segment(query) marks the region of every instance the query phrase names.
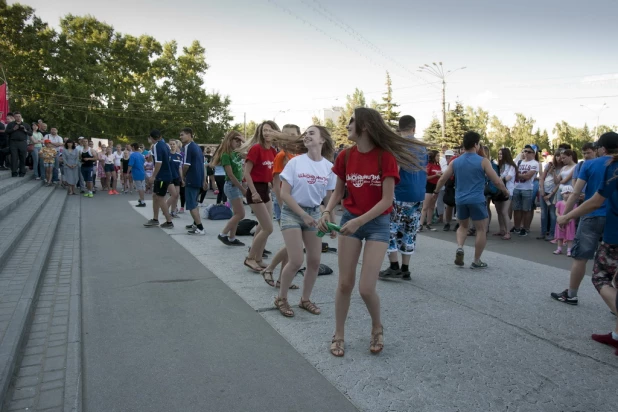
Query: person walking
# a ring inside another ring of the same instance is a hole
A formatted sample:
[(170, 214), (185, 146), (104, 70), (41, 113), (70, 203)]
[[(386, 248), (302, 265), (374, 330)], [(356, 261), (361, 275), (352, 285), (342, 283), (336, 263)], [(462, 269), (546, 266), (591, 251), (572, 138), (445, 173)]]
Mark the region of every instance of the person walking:
[(453, 174), (456, 180), (455, 187), (456, 191), (457, 217), (459, 225), (457, 232), (457, 246), (455, 264), (459, 266), (464, 266), (464, 252), (463, 247), (468, 234), (469, 219), (473, 222), (476, 231), (475, 250), (475, 256), (470, 268), (475, 269), (487, 268), (487, 264), (480, 259), (486, 244), (486, 234), (488, 215), (484, 191), (487, 178), (506, 196), (510, 195), (506, 186), (494, 170), (488, 159), (477, 154), (480, 146), (480, 135), (473, 131), (467, 131), (463, 137), (464, 153), (454, 160), (440, 179), (434, 192), (434, 196), (437, 197), (442, 187)]
[(442, 174), (442, 170), (439, 163), (439, 153), (436, 149), (429, 152), (426, 169), (427, 179), (425, 186), (425, 192), (426, 194), (423, 203), (423, 208), (421, 214), (421, 226), (418, 231), (425, 229), (429, 231), (436, 231), (436, 229), (431, 226), (437, 200), (437, 197), (435, 200), (433, 195), (436, 185)]
[(361, 253), (363, 253), (359, 291), (370, 315), (372, 324), (369, 351), (376, 355), (384, 349), (384, 332), (380, 310), (380, 299), (375, 288), (382, 263), (389, 244), (390, 234), (390, 215), (393, 206), (395, 186), (400, 180), (398, 166), (407, 170), (421, 170), (425, 165), (414, 153), (419, 144), (413, 140), (399, 136), (386, 123), (375, 109), (357, 107), (347, 126), (348, 138), (356, 144), (342, 153), (336, 159), (333, 172), (338, 176), (335, 190), (322, 214), (318, 228), (324, 232), (329, 232), (328, 223), (333, 222), (334, 208), (342, 201), (346, 187), (349, 194), (344, 201), (345, 211), (340, 222), (341, 229), (338, 244), (339, 279), (335, 297), (335, 331), (330, 348), (330, 354), (339, 357), (344, 356), (344, 343), (345, 325), (350, 305), (351, 295), (355, 285), (356, 271)]
[(194, 235), (205, 235), (205, 231), (201, 221), (198, 204), (198, 197), (200, 189), (205, 186), (204, 159), (201, 148), (193, 141), (193, 130), (188, 127), (184, 127), (180, 133), (180, 139), (185, 149), (185, 155), (181, 177), (185, 187), (186, 201), (186, 208), (190, 213), (193, 219), (193, 226), (189, 229), (188, 233)]
[(20, 177), (25, 176), (26, 172), (25, 160), (27, 153), (27, 147), (32, 131), (29, 125), (23, 122), (21, 112), (13, 112), (15, 120), (7, 125), (5, 133), (9, 136), (9, 147), (11, 155), (11, 169), (12, 177), (17, 177), (19, 172)]

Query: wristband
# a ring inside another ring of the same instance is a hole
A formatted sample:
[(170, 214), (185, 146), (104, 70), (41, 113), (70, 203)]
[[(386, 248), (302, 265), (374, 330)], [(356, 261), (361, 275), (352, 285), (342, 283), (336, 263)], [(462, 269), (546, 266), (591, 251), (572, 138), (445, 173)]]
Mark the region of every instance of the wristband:
[(322, 212), (321, 215), (323, 216), (325, 214), (329, 214), (330, 216), (330, 211), (326, 210)]

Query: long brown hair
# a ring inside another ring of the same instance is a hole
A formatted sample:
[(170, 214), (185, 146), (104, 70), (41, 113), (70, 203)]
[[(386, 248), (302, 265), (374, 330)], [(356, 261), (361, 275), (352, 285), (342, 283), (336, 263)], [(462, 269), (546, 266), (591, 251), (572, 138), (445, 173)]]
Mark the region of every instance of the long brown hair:
[(322, 157), (326, 158), (327, 160), (332, 161), (335, 150), (335, 145), (328, 129), (323, 126), (317, 125), (313, 125), (308, 127), (302, 135), (298, 136), (294, 136), (282, 134), (282, 138), (277, 140), (279, 147), (287, 153), (294, 154), (303, 154), (308, 152), (308, 150), (305, 146), (303, 141), (308, 129), (314, 127), (318, 129), (320, 135), (324, 140), (321, 152)]
[[(373, 109), (363, 107), (359, 107), (354, 110), (354, 116), (356, 132), (360, 136), (363, 131), (366, 131), (372, 143), (376, 146), (392, 154), (396, 159), (398, 164), (404, 169), (414, 171), (425, 170), (421, 159), (417, 156), (418, 149), (423, 149), (429, 145), (415, 139), (411, 139), (402, 137), (393, 131), (383, 120), (379, 112)], [(417, 150), (410, 150), (416, 148)]]
[(226, 134), (222, 142), (218, 147), (215, 152), (211, 161), (212, 167), (217, 166), (220, 162), (221, 155), (225, 153), (230, 154), (234, 152), (233, 145), (233, 140), (236, 138), (242, 138), (242, 134), (238, 131), (232, 130)]
[(512, 166), (516, 169), (518, 168), (513, 160), (511, 152), (509, 148), (502, 148), (498, 151), (502, 154), (502, 159), (498, 161), (499, 168), (501, 169), (503, 165), (508, 165)]
[(247, 153), (252, 146), (259, 143), (263, 146), (265, 145), (265, 140), (262, 132), (264, 125), (268, 124), (273, 130), (280, 131), (279, 126), (273, 121), (267, 120), (258, 125), (255, 132), (253, 137), (246, 142), (238, 149), (236, 151), (240, 153)]

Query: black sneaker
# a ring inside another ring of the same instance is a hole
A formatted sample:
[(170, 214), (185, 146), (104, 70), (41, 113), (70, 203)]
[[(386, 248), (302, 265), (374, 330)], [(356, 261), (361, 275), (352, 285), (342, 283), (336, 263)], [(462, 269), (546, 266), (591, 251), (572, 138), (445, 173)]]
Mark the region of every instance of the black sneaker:
[(451, 227), (450, 228), (450, 223), (448, 223), (444, 225), (443, 231), (450, 231)]
[(144, 203), (139, 203), (135, 206), (138, 207), (146, 207), (146, 204)]
[(380, 271), (379, 276), (380, 279), (387, 279), (398, 278), (402, 277), (402, 273), (400, 269), (393, 269), (389, 267), (389, 268), (386, 269), (382, 271)]
[(409, 281), (411, 280), (411, 273), (408, 271), (404, 271), (406, 272), (401, 272), (402, 277), (402, 280)]
[(196, 225), (192, 224), (188, 225), (186, 225), (185, 228), (189, 230), (196, 228)]
[(436, 229), (431, 227), (429, 224), (426, 224), (425, 227), (428, 231), (436, 231)]
[(231, 245), (229, 240), (228, 237), (229, 236), (223, 236), (219, 234), (217, 237), (222, 243), (229, 246)]
[(228, 241), (231, 246), (245, 246), (245, 244), (244, 243), (240, 241), (236, 238), (233, 240), (229, 240), (229, 238), (228, 237)]
[(528, 235), (528, 233), (526, 229), (522, 228), (521, 229), (519, 233), (519, 236), (524, 237)]
[(146, 227), (155, 227), (159, 226), (159, 222), (160, 221), (151, 219), (146, 223), (143, 225)]
[(188, 231), (188, 234), (195, 235), (206, 235), (205, 230), (202, 230), (196, 227), (195, 228)]
[(573, 297), (571, 299), (568, 295), (568, 289), (560, 293), (551, 293), (551, 297), (556, 300), (570, 305), (578, 305), (578, 297)]
[(263, 253), (267, 255), (271, 255), (272, 253), (271, 251), (264, 249)]
[(520, 231), (520, 229), (513, 227), (510, 231), (510, 233), (514, 233)]
[(454, 263), (458, 266), (463, 266), (464, 264), (464, 251), (462, 248), (458, 248), (456, 252), (456, 257)]
[(161, 228), (169, 229), (174, 228), (174, 226), (172, 222), (166, 222), (160, 225)]

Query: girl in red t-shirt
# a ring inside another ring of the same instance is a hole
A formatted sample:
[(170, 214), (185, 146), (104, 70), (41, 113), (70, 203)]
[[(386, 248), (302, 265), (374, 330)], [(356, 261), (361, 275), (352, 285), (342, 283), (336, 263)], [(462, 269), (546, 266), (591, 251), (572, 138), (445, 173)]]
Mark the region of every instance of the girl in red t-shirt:
[(441, 168), (439, 162), (439, 153), (436, 149), (429, 152), (428, 161), (426, 169), (427, 175), (426, 189), (420, 221), (421, 225), (420, 232), (423, 228), (423, 225), (426, 230), (433, 231), (437, 230), (430, 226), (437, 199), (434, 196), (434, 192), (438, 181), (442, 174)]
[[(380, 317), (380, 300), (375, 289), (380, 269), (384, 260), (390, 237), (390, 214), (394, 197), (394, 188), (399, 179), (398, 164), (408, 170), (417, 170), (423, 167), (411, 149), (420, 144), (412, 140), (399, 136), (385, 123), (377, 111), (367, 108), (356, 108), (348, 126), (348, 138), (357, 144), (337, 155), (333, 171), (338, 177), (336, 187), (320, 220), (319, 227), (321, 231), (328, 232), (327, 223), (334, 221), (333, 210), (343, 197), (345, 187), (348, 191), (348, 195), (343, 204), (346, 210), (341, 219), (341, 228), (338, 247), (339, 280), (335, 298), (336, 320), (336, 327), (330, 350), (334, 356), (344, 356), (344, 329), (351, 297), (355, 282), (356, 270), (361, 252), (363, 252), (363, 260), (359, 290), (372, 319), (372, 329), (370, 345), (370, 351), (375, 354), (381, 352), (384, 346), (382, 323)], [(366, 248), (362, 251), (364, 239)]]
[(277, 151), (272, 147), (272, 136), (263, 134), (263, 130), (280, 130), (274, 121), (266, 121), (258, 126), (252, 139), (238, 151), (250, 146), (244, 165), (244, 177), (248, 186), (246, 194), (247, 202), (256, 216), (259, 224), (256, 230), (249, 254), (243, 264), (258, 273), (268, 266), (261, 259), (269, 236), (273, 230), (272, 203), (269, 195), (270, 191), (269, 185), (272, 181), (274, 159)]

